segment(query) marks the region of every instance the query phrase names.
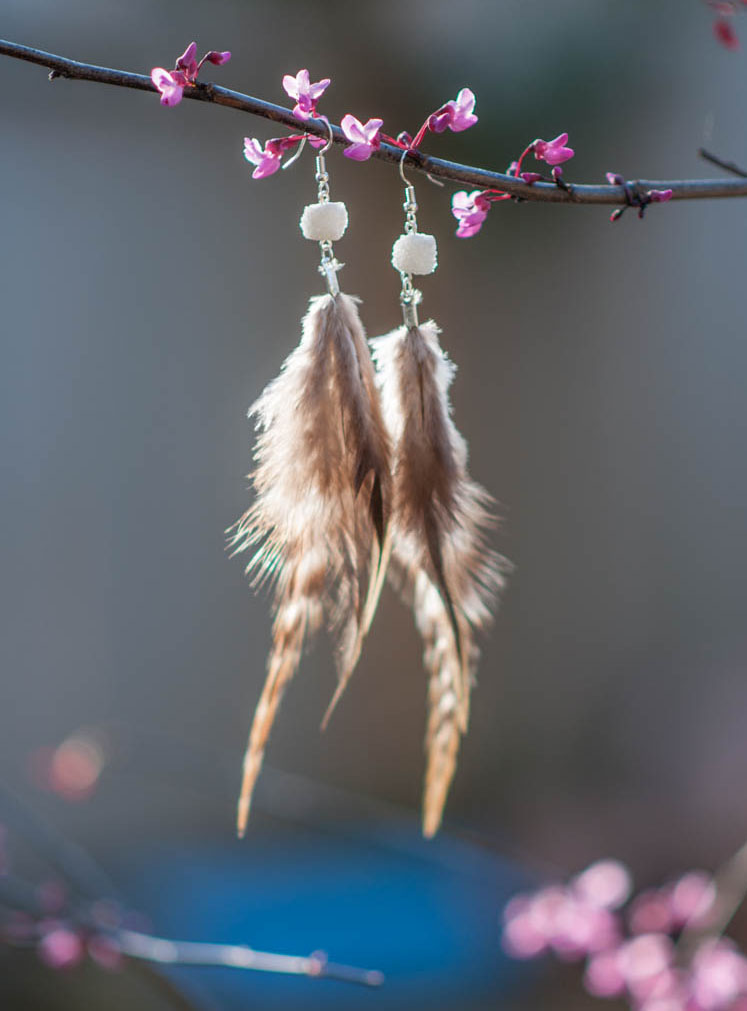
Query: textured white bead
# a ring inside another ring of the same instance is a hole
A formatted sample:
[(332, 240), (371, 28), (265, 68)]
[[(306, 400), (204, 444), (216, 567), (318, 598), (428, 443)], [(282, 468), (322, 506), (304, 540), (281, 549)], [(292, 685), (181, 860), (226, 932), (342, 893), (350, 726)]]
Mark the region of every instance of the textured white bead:
[(337, 241), (343, 236), (348, 224), (348, 216), (346, 205), (342, 202), (329, 202), (306, 205), (300, 220), (300, 228), (305, 238), (315, 241)]
[(412, 274), (423, 275), (433, 273), (437, 266), (437, 248), (435, 236), (423, 233), (402, 234), (395, 242), (392, 249), (392, 265), (399, 271)]

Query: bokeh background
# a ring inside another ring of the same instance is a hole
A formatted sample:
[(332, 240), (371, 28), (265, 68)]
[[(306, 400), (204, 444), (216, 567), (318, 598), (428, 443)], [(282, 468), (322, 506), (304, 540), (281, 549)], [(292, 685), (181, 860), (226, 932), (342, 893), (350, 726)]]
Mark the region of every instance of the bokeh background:
[[(456, 421), (471, 445), (471, 472), (500, 500), (503, 523), (495, 544), (516, 566), (481, 664), (473, 714), (440, 841), (418, 841), (425, 683), (412, 617), (388, 591), (354, 679), (326, 735), (317, 728), (335, 681), (326, 642), (306, 657), (273, 732), (254, 825), (243, 845), (233, 839), (234, 804), (247, 728), (262, 683), (270, 630), (268, 600), (251, 594), (239, 560), (227, 558), (223, 531), (247, 506), (252, 432), (245, 411), (294, 345), (309, 296), (320, 292), (316, 249), (297, 230), (300, 209), (315, 197), (309, 152), (289, 171), (255, 183), (242, 156), (242, 137), (278, 135), (268, 121), (189, 101), (165, 110), (154, 95), (47, 77), (43, 69), (4, 58), (0, 62), (2, 359), (1, 383), (2, 555), (0, 770), (11, 789), (94, 854), (158, 931), (195, 939), (236, 940), (298, 954), (324, 947), (332, 957), (387, 971), (388, 988), (372, 995), (335, 984), (197, 972), (182, 975), (206, 1007), (283, 1006), (513, 1008), (552, 1006), (584, 1006), (568, 979), (520, 973), (499, 954), (499, 907), (519, 884), (580, 868), (600, 854), (621, 857), (642, 885), (688, 867), (717, 867), (745, 838), (747, 520), (744, 271), (747, 237), (742, 200), (671, 204), (609, 224), (606, 209), (499, 204), (476, 239), (455, 239), (449, 190), (417, 180), (421, 227), (439, 238), (439, 274), (423, 281), (424, 315), (432, 314), (459, 369), (453, 392)], [(570, 181), (602, 181), (605, 171), (659, 179), (713, 175), (696, 155), (701, 143), (744, 164), (746, 56), (719, 48), (699, 0), (498, 0), (383, 0), (359, 3), (269, 0), (1, 0), (3, 36), (85, 61), (143, 72), (171, 64), (193, 37), (201, 50), (231, 48), (233, 60), (204, 78), (283, 104), (282, 75), (302, 67), (333, 80), (322, 105), (329, 117), (382, 115), (387, 132), (414, 131), (428, 113), (468, 84), (478, 96), (478, 127), (429, 139), (427, 151), (465, 163), (503, 169), (532, 138), (568, 131), (577, 156), (565, 169)], [(339, 247), (343, 289), (364, 298), (363, 320), (372, 336), (398, 324), (398, 279), (388, 261), (403, 213), (397, 170), (383, 163), (351, 164), (337, 150), (329, 155), (333, 196), (348, 203), (352, 225)], [(5, 959), (8, 1007), (130, 1006), (128, 975), (53, 978), (29, 959)], [(45, 755), (75, 734), (100, 742), (105, 765), (91, 797), (73, 804), (41, 788)], [(162, 1006), (142, 992), (138, 1007)]]

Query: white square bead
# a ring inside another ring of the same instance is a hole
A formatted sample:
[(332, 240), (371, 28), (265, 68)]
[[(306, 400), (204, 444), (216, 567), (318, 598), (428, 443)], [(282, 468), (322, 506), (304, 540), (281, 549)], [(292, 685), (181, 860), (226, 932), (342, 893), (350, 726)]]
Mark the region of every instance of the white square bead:
[(348, 216), (346, 205), (342, 202), (329, 202), (306, 205), (300, 220), (300, 228), (305, 238), (315, 241), (337, 241), (343, 236), (348, 224)]
[(399, 271), (411, 274), (424, 275), (434, 272), (437, 266), (437, 248), (435, 236), (423, 233), (402, 234), (395, 242), (392, 249), (392, 265)]

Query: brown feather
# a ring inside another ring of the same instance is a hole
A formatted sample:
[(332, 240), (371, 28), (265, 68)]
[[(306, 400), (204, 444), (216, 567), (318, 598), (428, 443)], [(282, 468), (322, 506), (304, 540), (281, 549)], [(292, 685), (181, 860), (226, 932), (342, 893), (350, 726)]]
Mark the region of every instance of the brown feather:
[(251, 552), (247, 568), (256, 585), (269, 578), (275, 582), (273, 641), (265, 687), (255, 714), (245, 760), (239, 815), (240, 832), (247, 822), (250, 800), (270, 731), (284, 688), (298, 667), (305, 637), (314, 633), (325, 620), (334, 640), (339, 683), (344, 688), (359, 658), (372, 589), (378, 583), (390, 509), (391, 491), (389, 438), (380, 412), (374, 369), (354, 299), (340, 293), (312, 299), (299, 346), (289, 355), (278, 377), (270, 383), (250, 411), (259, 426), (252, 479), (256, 496), (254, 504), (232, 529), (229, 539), (237, 552)]
[(426, 736), (427, 766), (424, 799), (424, 833), (430, 836), (437, 831), (455, 766), (460, 737), (467, 729), (470, 688), (479, 655), (474, 633), (489, 624), (493, 599), (502, 585), (507, 563), (486, 546), (486, 532), (493, 522), (488, 494), (467, 475), (467, 445), (453, 423), (447, 394), (455, 369), (440, 347), (437, 326), (432, 321), (415, 328), (402, 327), (372, 342), (379, 376), (385, 419), (393, 440), (392, 571), (402, 593), (414, 609), (416, 621), (424, 643), (424, 662), (429, 675), (429, 715)]

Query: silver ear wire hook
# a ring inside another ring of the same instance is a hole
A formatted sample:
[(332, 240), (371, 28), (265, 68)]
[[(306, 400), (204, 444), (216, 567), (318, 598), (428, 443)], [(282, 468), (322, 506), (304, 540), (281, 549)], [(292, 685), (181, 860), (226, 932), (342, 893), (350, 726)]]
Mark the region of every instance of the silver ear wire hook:
[(297, 150), (281, 167), (284, 171), (299, 159), (305, 147), (307, 139), (306, 134), (302, 138)]
[(329, 121), (326, 117), (322, 117), (326, 125), (328, 130), (329, 138), (326, 144), (319, 152), (320, 156), (321, 155), (325, 154), (332, 146), (334, 142), (334, 137), (331, 125)]
[(404, 162), (409, 152), (409, 149), (404, 149), (401, 157), (399, 161), (399, 173), (401, 178), (403, 182), (406, 187), (411, 188), (411, 184), (404, 174)]

